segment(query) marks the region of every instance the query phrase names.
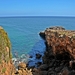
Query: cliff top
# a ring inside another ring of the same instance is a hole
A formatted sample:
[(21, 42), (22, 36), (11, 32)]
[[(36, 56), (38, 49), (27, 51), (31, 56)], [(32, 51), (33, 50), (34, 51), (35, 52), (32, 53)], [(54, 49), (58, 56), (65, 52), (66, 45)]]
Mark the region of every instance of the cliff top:
[(65, 35), (69, 37), (74, 37), (75, 35), (75, 31), (73, 30), (66, 30), (65, 28), (58, 26), (54, 26), (56, 27), (51, 27), (46, 29), (45, 31), (48, 32), (56, 32), (60, 35)]
[(44, 55), (42, 59), (43, 59), (43, 63), (44, 63), (42, 66), (47, 65), (48, 65), (48, 67), (46, 71), (45, 69), (43, 70), (48, 72), (45, 72), (49, 75), (53, 74), (54, 75), (73, 75), (71, 74), (75, 75), (75, 66), (74, 68), (75, 64), (75, 31), (69, 30), (64, 29), (66, 28), (56, 26), (54, 27), (47, 28), (44, 32), (41, 32), (39, 33), (41, 37), (45, 40), (46, 50), (44, 53)]

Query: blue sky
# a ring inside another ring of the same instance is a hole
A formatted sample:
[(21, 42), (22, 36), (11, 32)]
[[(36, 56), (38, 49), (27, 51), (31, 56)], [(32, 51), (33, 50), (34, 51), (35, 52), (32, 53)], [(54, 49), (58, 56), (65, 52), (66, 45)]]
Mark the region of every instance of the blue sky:
[(75, 0), (0, 0), (0, 16), (75, 16)]

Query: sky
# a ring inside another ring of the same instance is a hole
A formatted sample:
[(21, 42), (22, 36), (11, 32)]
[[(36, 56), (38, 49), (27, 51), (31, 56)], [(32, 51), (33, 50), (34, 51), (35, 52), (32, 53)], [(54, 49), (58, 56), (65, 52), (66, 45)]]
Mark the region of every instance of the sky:
[(0, 16), (75, 16), (75, 0), (0, 0)]

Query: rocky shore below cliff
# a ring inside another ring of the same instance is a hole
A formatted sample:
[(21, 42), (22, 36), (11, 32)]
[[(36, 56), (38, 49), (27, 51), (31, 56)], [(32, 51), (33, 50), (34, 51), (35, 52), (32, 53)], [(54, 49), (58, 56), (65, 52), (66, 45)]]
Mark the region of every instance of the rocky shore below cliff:
[[(4, 30), (1, 26), (0, 29), (0, 75), (75, 75), (75, 31), (69, 30), (64, 29), (66, 28), (55, 26), (57, 27), (54, 27), (46, 28), (46, 30), (42, 32), (39, 33), (39, 34), (44, 41), (43, 41), (44, 43), (43, 45), (43, 42), (40, 49), (39, 50), (37, 45), (36, 49), (40, 51), (38, 52), (27, 55), (23, 54), (20, 58), (13, 58), (12, 60), (11, 48), (11, 44), (6, 32)], [(43, 46), (45, 45), (46, 48), (43, 48), (46, 50), (43, 50), (42, 47)], [(29, 65), (30, 61), (32, 65), (33, 62), (34, 64), (33, 66)], [(32, 60), (35, 59), (34, 61)], [(40, 50), (42, 49), (42, 51)]]
[(45, 41), (46, 49), (44, 53), (44, 56), (42, 58), (43, 62), (38, 68), (34, 68), (33, 71), (33, 75), (75, 75), (75, 31), (68, 30), (64, 29), (66, 28), (60, 27), (56, 26), (58, 27), (53, 27), (47, 28), (44, 32), (40, 32), (39, 34)]

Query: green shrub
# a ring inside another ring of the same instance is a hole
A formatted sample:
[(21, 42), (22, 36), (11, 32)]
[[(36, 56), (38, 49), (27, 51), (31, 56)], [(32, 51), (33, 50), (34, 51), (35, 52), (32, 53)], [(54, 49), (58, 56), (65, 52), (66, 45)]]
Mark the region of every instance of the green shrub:
[(5, 73), (6, 69), (7, 68), (3, 68), (2, 71), (2, 73)]

